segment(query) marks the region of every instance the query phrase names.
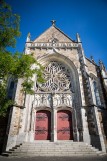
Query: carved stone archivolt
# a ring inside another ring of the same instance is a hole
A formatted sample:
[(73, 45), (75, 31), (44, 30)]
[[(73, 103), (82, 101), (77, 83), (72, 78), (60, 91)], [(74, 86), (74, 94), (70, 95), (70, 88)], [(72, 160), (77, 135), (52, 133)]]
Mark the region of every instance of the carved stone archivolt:
[[(34, 109), (39, 110), (47, 109), (48, 110), (52, 112), (52, 115), (51, 115), (53, 118), (53, 111), (62, 109), (66, 110), (70, 110), (72, 113), (72, 120), (73, 126), (72, 128), (75, 142), (77, 139), (77, 132), (80, 127), (82, 127), (81, 118), (80, 106), (79, 97), (79, 93), (78, 84), (76, 83), (78, 80), (76, 73), (76, 72), (72, 71), (75, 69), (70, 69), (68, 66), (56, 61), (50, 61), (46, 66), (44, 70), (44, 73), (45, 83), (41, 84), (37, 83), (35, 94), (35, 97), (33, 105)], [(59, 133), (68, 133), (70, 132), (68, 128), (66, 127), (67, 128), (62, 127), (58, 132)], [(64, 120), (69, 119), (65, 116), (64, 116), (60, 119)], [(44, 115), (43, 117), (40, 116), (36, 119), (45, 119)], [(38, 132), (41, 132), (41, 130), (42, 129), (38, 129)], [(42, 130), (42, 131), (46, 131), (44, 130), (46, 129)], [(75, 89), (75, 94), (74, 92)], [(79, 133), (81, 132), (80, 130)]]

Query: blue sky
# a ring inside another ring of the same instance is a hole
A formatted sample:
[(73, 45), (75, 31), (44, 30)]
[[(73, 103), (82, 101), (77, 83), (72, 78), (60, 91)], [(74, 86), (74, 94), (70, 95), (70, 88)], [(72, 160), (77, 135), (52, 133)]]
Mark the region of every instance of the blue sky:
[(51, 26), (50, 20), (55, 19), (56, 21), (56, 26), (59, 28), (66, 34), (70, 37), (75, 40), (77, 31), (80, 35), (82, 41), (85, 54), (89, 59), (92, 54), (94, 58), (94, 59), (97, 63), (100, 58), (103, 61), (107, 69), (107, 0), (6, 0), (6, 2), (7, 2), (12, 6), (13, 12), (19, 14), (21, 18), (20, 25), (21, 37), (17, 39), (17, 44), (15, 49), (12, 49), (12, 51), (18, 51), (22, 52), (24, 48), (24, 46), (28, 32), (32, 33), (31, 34), (31, 39), (33, 40), (48, 28)]

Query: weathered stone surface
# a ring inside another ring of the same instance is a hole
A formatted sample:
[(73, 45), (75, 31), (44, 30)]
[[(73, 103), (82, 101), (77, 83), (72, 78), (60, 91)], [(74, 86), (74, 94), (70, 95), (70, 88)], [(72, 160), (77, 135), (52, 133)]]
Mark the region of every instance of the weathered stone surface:
[(89, 73), (91, 73), (95, 75), (97, 77), (96, 65), (95, 65), (92, 63), (87, 59), (86, 58), (86, 63), (88, 67)]
[(62, 42), (71, 42), (73, 41), (60, 30), (57, 28), (53, 26), (52, 26), (47, 30), (34, 40), (34, 42), (51, 42), (53, 39), (54, 38), (57, 40), (55, 41)]
[[(82, 141), (86, 143), (91, 144), (97, 148), (105, 151), (105, 143), (103, 138), (104, 136), (104, 131), (101, 122), (102, 115), (98, 115), (98, 109), (96, 108), (97, 104), (95, 91), (93, 85), (93, 81), (95, 80), (97, 84), (102, 105), (103, 104), (106, 106), (103, 95), (102, 85), (100, 81), (98, 81), (100, 78), (97, 72), (96, 65), (89, 60), (84, 56), (84, 52), (81, 43), (74, 41), (64, 34), (64, 33), (54, 26), (52, 26), (32, 42), (28, 42), (25, 47), (25, 54), (33, 53), (35, 58), (45, 67), (48, 67), (45, 75), (48, 80), (49, 81), (47, 85), (44, 83), (46, 85), (45, 90), (40, 90), (36, 84), (36, 75), (31, 79), (35, 81), (35, 86), (34, 88), (36, 93), (33, 96), (29, 95), (26, 96), (25, 103), (24, 100), (24, 96), (21, 92), (21, 84), (24, 80), (19, 80), (18, 83), (15, 98), (16, 104), (23, 106), (23, 103), (26, 108), (22, 109), (15, 107), (13, 109), (8, 140), (7, 149), (11, 148), (18, 143), (27, 142), (31, 142), (35, 143), (34, 136), (35, 136), (36, 118), (36, 112), (39, 110), (47, 110), (51, 111), (52, 122), (51, 125), (51, 141), (57, 142), (57, 111), (62, 110), (67, 110), (71, 111), (72, 115), (72, 120), (73, 140), (78, 142)], [(58, 87), (57, 90), (54, 90), (58, 85), (61, 86), (60, 79), (64, 87), (69, 86), (69, 89), (64, 91), (64, 90), (60, 91)], [(51, 43), (51, 46), (38, 46), (34, 45), (38, 43)], [(78, 46), (67, 46), (63, 43), (68, 43), (75, 44)], [(47, 88), (51, 84), (53, 91), (51, 90), (47, 92)], [(61, 48), (52, 44), (62, 43)], [(50, 67), (48, 66), (52, 61), (57, 63)], [(68, 84), (64, 84), (66, 82), (64, 78), (69, 78)], [(45, 153), (46, 147), (44, 147), (43, 155), (47, 155), (49, 153)], [(63, 92), (71, 92), (70, 95), (67, 95)], [(59, 151), (54, 155), (60, 155)], [(37, 92), (42, 92), (42, 94), (38, 94)], [(72, 104), (71, 105), (69, 99), (71, 99)], [(67, 155), (70, 155), (69, 149)], [(60, 64), (58, 67), (58, 62)], [(50, 71), (52, 73), (50, 76)], [(93, 107), (95, 103), (95, 108)], [(91, 113), (91, 108), (93, 110)], [(102, 145), (99, 147), (100, 143)], [(60, 94), (55, 93), (59, 92)], [(66, 151), (66, 147), (64, 147)], [(78, 154), (81, 155), (81, 153)]]

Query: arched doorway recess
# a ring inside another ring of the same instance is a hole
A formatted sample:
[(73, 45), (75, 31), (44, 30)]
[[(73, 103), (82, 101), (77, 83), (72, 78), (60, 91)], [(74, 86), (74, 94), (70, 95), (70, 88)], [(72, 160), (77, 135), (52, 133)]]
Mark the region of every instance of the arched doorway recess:
[(67, 107), (75, 109), (75, 116), (73, 111), (72, 115), (72, 119), (70, 120), (73, 120), (72, 126), (73, 132), (73, 137), (71, 133), (70, 135), (71, 136), (65, 139), (68, 140), (77, 140), (77, 131), (78, 127), (82, 125), (81, 114), (79, 110), (78, 115), (77, 117), (77, 113), (76, 109), (81, 105), (80, 96), (79, 84), (78, 73), (75, 67), (72, 62), (70, 64), (66, 62), (69, 60), (63, 61), (66, 59), (59, 60), (59, 61), (54, 57), (53, 56), (55, 55), (51, 55), (49, 61), (47, 58), (46, 61), (44, 58), (42, 63), (45, 68), (44, 69), (44, 75), (45, 81), (43, 84), (39, 84), (37, 81), (36, 84), (35, 99), (34, 104), (35, 108), (41, 109), (41, 107), (47, 107), (52, 110), (51, 111), (52, 116), (51, 119), (51, 125), (50, 123), (51, 129), (51, 141), (56, 141), (57, 139), (57, 112), (56, 112), (58, 107)]

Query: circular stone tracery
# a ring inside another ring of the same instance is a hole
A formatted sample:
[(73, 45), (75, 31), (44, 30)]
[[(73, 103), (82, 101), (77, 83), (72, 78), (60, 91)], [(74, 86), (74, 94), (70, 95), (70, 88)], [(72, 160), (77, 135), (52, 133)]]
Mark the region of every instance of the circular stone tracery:
[(46, 82), (40, 85), (39, 83), (39, 90), (42, 91), (48, 92), (51, 91), (68, 91), (70, 88), (70, 73), (68, 69), (60, 63), (55, 61), (53, 61), (49, 63), (48, 66), (45, 67), (44, 76), (44, 80), (45, 78)]

